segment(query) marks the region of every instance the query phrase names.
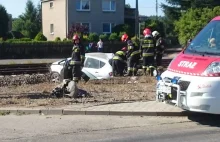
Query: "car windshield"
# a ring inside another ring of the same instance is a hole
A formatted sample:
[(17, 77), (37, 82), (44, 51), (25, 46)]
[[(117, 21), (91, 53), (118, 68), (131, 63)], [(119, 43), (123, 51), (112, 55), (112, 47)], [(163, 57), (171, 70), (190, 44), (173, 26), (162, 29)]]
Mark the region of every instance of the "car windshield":
[(188, 46), (185, 51), (185, 53), (199, 54), (204, 56), (207, 55), (220, 55), (220, 21), (212, 21), (204, 27), (201, 31), (192, 41)]

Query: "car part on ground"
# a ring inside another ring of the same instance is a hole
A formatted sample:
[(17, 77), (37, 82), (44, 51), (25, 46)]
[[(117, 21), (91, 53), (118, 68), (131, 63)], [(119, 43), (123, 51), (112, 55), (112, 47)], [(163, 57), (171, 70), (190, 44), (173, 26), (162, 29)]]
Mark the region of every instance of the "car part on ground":
[(77, 87), (77, 83), (75, 81), (69, 80), (64, 80), (63, 83), (58, 86), (54, 89), (52, 91), (51, 95), (58, 98), (66, 97), (75, 98), (85, 97), (89, 96), (89, 93), (87, 91), (80, 89)]

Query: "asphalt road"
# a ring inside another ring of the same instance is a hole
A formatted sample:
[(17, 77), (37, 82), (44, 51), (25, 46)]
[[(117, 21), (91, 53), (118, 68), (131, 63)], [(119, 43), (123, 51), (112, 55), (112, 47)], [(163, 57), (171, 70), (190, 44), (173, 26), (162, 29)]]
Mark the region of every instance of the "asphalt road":
[(203, 142), (218, 142), (220, 133), (219, 122), (218, 123), (219, 117), (215, 119), (212, 116), (207, 118), (201, 117), (202, 121), (197, 118), (177, 117), (129, 117), (107, 116), (39, 116), (35, 115), (27, 116), (16, 116), (11, 115), (7, 116), (0, 116), (0, 141), (12, 141), (14, 142), (19, 141), (26, 142), (24, 141), (55, 142), (82, 142), (86, 141), (91, 142), (137, 142), (141, 141), (146, 142), (146, 141), (153, 142), (196, 142), (194, 141)]

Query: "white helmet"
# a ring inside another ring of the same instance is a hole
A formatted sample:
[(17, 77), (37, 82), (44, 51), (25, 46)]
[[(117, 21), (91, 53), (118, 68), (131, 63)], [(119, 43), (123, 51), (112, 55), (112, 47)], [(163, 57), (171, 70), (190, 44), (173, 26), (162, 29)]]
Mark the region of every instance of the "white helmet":
[(159, 35), (159, 32), (157, 31), (153, 31), (152, 33), (153, 37), (155, 37)]

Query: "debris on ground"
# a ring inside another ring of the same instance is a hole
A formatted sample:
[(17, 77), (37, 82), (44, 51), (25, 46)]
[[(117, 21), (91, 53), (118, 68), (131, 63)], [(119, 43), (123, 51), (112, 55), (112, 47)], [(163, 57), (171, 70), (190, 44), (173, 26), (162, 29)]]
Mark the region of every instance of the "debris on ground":
[[(79, 82), (78, 86), (79, 90), (79, 97), (75, 99), (79, 102), (84, 103), (94, 104), (101, 103), (120, 102), (127, 101), (144, 101), (155, 100), (155, 91), (156, 79), (153, 77), (149, 77), (143, 76), (141, 77), (131, 78), (138, 82), (129, 84), (128, 85), (128, 81), (132, 79), (129, 77), (117, 77), (107, 80), (89, 80), (85, 85), (83, 82)], [(35, 107), (38, 106), (56, 106), (69, 105), (70, 98), (62, 97), (55, 97), (51, 95), (51, 91), (57, 86), (60, 85), (55, 83), (50, 82), (45, 79), (40, 78), (35, 75), (37, 79), (33, 79), (39, 83), (26, 84), (12, 83), (14, 81), (10, 81), (7, 86), (5, 85), (0, 86), (0, 107), (17, 106)], [(5, 77), (9, 79), (10, 77)], [(22, 80), (22, 75), (20, 77)], [(38, 82), (43, 81), (40, 83)], [(86, 95), (84, 94), (89, 93)]]

